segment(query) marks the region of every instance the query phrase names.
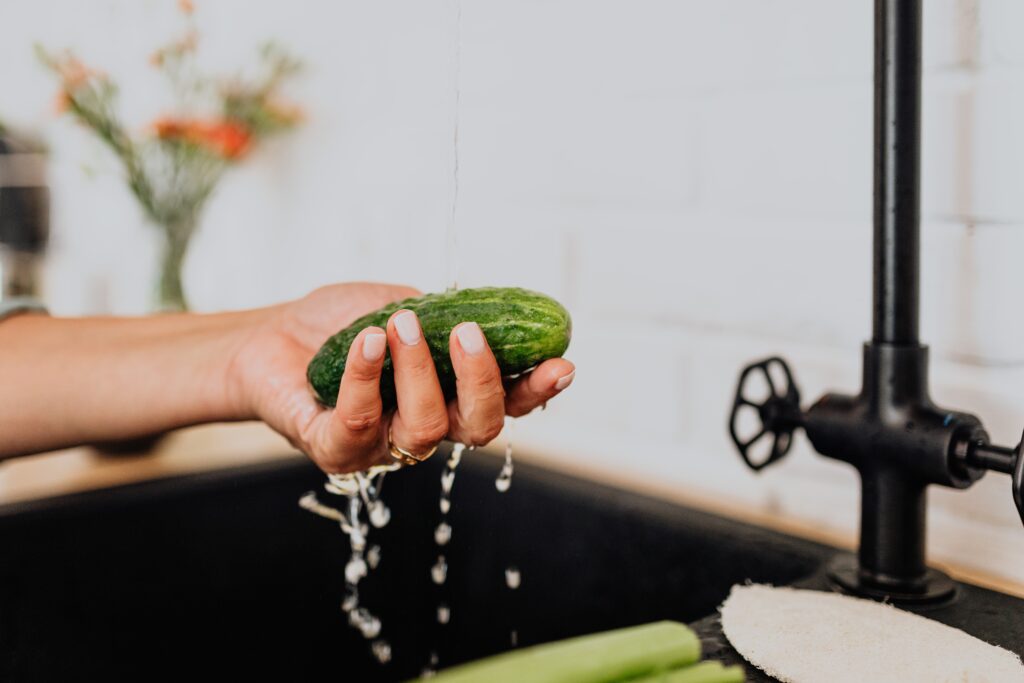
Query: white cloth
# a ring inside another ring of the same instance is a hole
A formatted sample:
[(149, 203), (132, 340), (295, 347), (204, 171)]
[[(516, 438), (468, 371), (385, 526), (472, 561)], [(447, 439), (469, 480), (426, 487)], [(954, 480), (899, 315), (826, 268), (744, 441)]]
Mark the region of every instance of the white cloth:
[(982, 641), (962, 631), (893, 606), (832, 593), (755, 585), (735, 586), (721, 608), (723, 630), (732, 645), (748, 662), (785, 683), (1019, 683), (1024, 681), (1024, 666), (1017, 655)]

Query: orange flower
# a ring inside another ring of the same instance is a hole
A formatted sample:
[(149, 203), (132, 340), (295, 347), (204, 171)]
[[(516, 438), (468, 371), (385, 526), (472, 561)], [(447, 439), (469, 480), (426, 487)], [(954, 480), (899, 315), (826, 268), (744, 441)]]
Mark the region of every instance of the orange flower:
[(239, 124), (232, 122), (221, 122), (205, 126), (201, 134), (203, 144), (212, 149), (221, 156), (228, 159), (237, 159), (244, 155), (248, 150), (251, 143), (251, 136), (248, 130)]
[(62, 89), (58, 93), (54, 101), (54, 108), (57, 114), (61, 114), (65, 113), (70, 109), (71, 103), (71, 96), (67, 91)]
[(206, 149), (226, 159), (233, 160), (242, 157), (248, 150), (251, 144), (251, 136), (248, 130), (239, 124), (228, 121), (219, 121), (209, 122), (198, 120), (162, 118), (154, 122), (155, 133), (162, 140), (181, 140)]
[(194, 13), (194, 5), (192, 0), (178, 0), (178, 6), (180, 11), (187, 15)]
[(100, 73), (86, 66), (79, 60), (75, 57), (69, 55), (57, 65), (58, 70), (65, 90), (71, 91), (85, 84), (90, 78), (100, 75)]
[(153, 127), (156, 134), (160, 139), (170, 139), (182, 137), (187, 126), (186, 122), (181, 121), (168, 118), (160, 118), (153, 123)]

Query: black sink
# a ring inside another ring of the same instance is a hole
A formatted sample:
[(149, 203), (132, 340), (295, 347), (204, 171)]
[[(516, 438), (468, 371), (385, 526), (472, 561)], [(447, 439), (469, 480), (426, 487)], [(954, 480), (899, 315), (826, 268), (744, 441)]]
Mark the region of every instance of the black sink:
[[(455, 481), (451, 521), (455, 533), (445, 551), (449, 566), (447, 584), (438, 588), (429, 575), (438, 554), (432, 531), (440, 519), (438, 499), (442, 454), (426, 464), (389, 475), (383, 493), (394, 514), (387, 528), (371, 531), (370, 542), (382, 546), (382, 563), (360, 586), (364, 604), (381, 617), (394, 659), (383, 667), (370, 656), (369, 643), (348, 626), (340, 608), (348, 543), (336, 524), (299, 509), (295, 501), (307, 490), (322, 491), (323, 476), (309, 464), (291, 459), (258, 466), (174, 478), (0, 508), (0, 680), (190, 680), (220, 675), (232, 680), (267, 677), (269, 671), (293, 681), (312, 676), (348, 681), (399, 680), (418, 675), (435, 649), (443, 666), (509, 649), (513, 630), (520, 646), (663, 618), (700, 623), (709, 650), (726, 659), (734, 656), (715, 633), (714, 610), (737, 581), (820, 585), (822, 564), (838, 551), (825, 546), (539, 468), (519, 464), (509, 493), (498, 493), (493, 484), (500, 464), (489, 456), (466, 457)], [(977, 634), (1021, 652), (1024, 648), (1024, 627), (1011, 625), (1024, 602), (967, 586)], [(521, 569), (522, 586), (513, 592), (505, 585), (504, 570), (511, 565)], [(450, 624), (436, 624), (438, 602), (451, 606)]]

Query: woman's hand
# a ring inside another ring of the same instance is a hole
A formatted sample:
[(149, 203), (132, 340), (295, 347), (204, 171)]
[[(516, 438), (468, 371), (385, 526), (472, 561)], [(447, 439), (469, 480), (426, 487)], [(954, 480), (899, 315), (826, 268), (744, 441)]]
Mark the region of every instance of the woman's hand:
[[(502, 428), (505, 415), (520, 416), (543, 404), (571, 384), (575, 366), (563, 359), (547, 360), (526, 376), (504, 385), (496, 361), (478, 325), (468, 320), (452, 330), (450, 349), (457, 382), (457, 397), (446, 404), (429, 350), (414, 312), (402, 309), (392, 316), (385, 329), (370, 327), (360, 332), (350, 349), (335, 408), (325, 408), (314, 399), (306, 380), (307, 363), (327, 338), (359, 317), (393, 301), (419, 294), (411, 288), (380, 284), (354, 283), (323, 287), (300, 300), (272, 308), (238, 350), (229, 373), (233, 397), (240, 414), (250, 414), (265, 421), (328, 472), (351, 472), (389, 461), (388, 441), (413, 455), (429, 453), (444, 437), (470, 445), (484, 445), (496, 437)], [(393, 362), (398, 406), (396, 411), (384, 414), (379, 391), (380, 375), (388, 348)]]

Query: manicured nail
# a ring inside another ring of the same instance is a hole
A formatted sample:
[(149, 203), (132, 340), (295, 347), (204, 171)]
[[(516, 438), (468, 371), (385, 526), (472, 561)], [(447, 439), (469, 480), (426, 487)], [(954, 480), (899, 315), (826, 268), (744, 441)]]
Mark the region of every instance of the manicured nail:
[(469, 322), (461, 325), (457, 328), (456, 333), (460, 344), (462, 348), (467, 354), (475, 356), (483, 352), (485, 347), (485, 339), (481, 329), (477, 323), (473, 322)]
[(411, 346), (417, 344), (421, 338), (421, 333), (418, 321), (414, 313), (410, 311), (404, 311), (399, 313), (393, 318), (396, 330), (401, 341), (405, 344)]
[(387, 339), (385, 334), (381, 333), (368, 333), (363, 338), (362, 354), (365, 360), (371, 362), (377, 362), (383, 355), (386, 347)]
[(566, 375), (558, 379), (555, 384), (555, 388), (557, 391), (561, 391), (568, 387), (573, 381), (575, 376), (575, 370)]

